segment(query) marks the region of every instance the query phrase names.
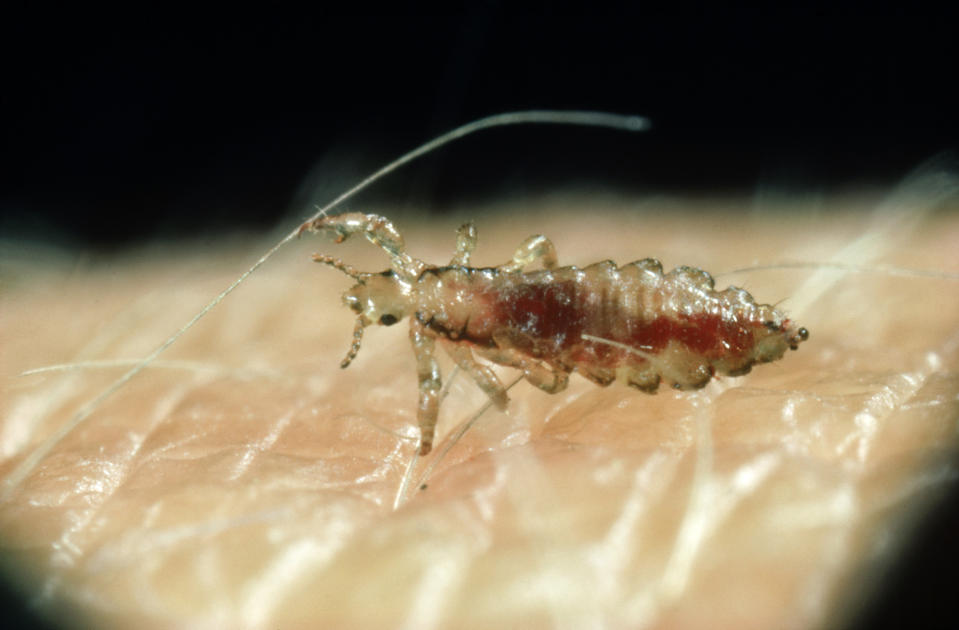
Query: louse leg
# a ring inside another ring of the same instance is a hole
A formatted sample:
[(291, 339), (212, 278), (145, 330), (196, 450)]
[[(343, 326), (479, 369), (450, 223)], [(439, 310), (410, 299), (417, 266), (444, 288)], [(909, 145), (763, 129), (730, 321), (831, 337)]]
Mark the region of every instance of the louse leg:
[(568, 374), (561, 370), (547, 367), (518, 351), (507, 348), (476, 348), (477, 354), (495, 363), (508, 366), (522, 370), (527, 381), (541, 390), (551, 394), (557, 393), (565, 389), (568, 384)]
[(423, 326), (413, 319), (410, 330), (410, 338), (416, 361), (417, 372), (419, 385), (419, 404), (417, 412), (417, 418), (420, 430), (420, 456), (425, 456), (431, 451), (435, 432), (439, 407), (439, 396), (441, 388), (441, 378), (439, 368), (434, 357), (435, 340), (427, 335)]
[(462, 225), (457, 231), (456, 244), (456, 252), (450, 262), (450, 266), (469, 266), (472, 253), (476, 246), (477, 242), (477, 235), (474, 223), (470, 222)]
[(481, 364), (476, 361), (469, 347), (460, 345), (448, 340), (442, 339), (443, 347), (454, 361), (462, 370), (466, 371), (499, 409), (505, 409), (509, 401), (505, 387), (490, 367)]
[(661, 381), (661, 376), (653, 370), (647, 368), (642, 370), (634, 368), (627, 368), (625, 372), (625, 381), (627, 385), (648, 393), (653, 393), (657, 391)]
[(299, 233), (306, 231), (317, 233), (332, 233), (335, 237), (335, 242), (341, 243), (355, 234), (361, 234), (369, 241), (383, 249), (390, 257), (394, 271), (408, 278), (415, 278), (427, 265), (406, 253), (404, 240), (390, 220), (378, 215), (352, 212), (334, 216), (324, 216), (312, 221), (307, 222), (300, 226)]
[(616, 380), (616, 371), (608, 368), (594, 367), (596, 368), (580, 368), (578, 372), (596, 384), (604, 387), (608, 386)]
[(533, 235), (524, 240), (514, 253), (512, 261), (498, 267), (500, 271), (508, 273), (521, 271), (527, 266), (539, 260), (545, 269), (552, 269), (558, 266), (556, 251), (552, 242), (543, 235)]

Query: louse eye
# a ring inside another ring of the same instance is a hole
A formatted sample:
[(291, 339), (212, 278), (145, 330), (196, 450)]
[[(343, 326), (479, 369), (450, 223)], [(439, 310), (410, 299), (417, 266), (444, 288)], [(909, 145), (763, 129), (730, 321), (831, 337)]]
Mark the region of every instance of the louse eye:
[(379, 320), (379, 324), (386, 326), (390, 326), (398, 322), (398, 318), (391, 314), (383, 314)]

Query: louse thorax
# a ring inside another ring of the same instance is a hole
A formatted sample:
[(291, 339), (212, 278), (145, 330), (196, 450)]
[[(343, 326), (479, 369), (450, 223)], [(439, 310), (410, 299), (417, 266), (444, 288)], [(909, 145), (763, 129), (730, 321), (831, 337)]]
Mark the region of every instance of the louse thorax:
[(375, 324), (390, 326), (404, 318), (408, 313), (411, 287), (409, 283), (401, 279), (391, 269), (380, 273), (360, 274), (356, 277), (359, 282), (343, 294), (343, 303), (358, 315), (364, 326)]

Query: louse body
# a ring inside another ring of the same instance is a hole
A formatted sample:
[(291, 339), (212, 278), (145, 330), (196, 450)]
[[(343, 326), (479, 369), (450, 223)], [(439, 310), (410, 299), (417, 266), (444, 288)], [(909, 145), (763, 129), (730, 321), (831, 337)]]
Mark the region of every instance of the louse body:
[[(410, 337), (417, 364), (420, 391), (418, 412), (421, 456), (431, 451), (438, 413), (441, 376), (433, 354), (437, 340), (461, 369), (465, 370), (501, 409), (508, 403), (505, 387), (488, 366), (477, 362), (474, 356), (522, 370), (527, 381), (553, 394), (565, 388), (573, 370), (605, 387), (616, 380), (652, 394), (662, 382), (679, 389), (701, 388), (716, 374), (735, 376), (747, 373), (753, 364), (774, 361), (809, 337), (807, 330), (795, 326), (773, 306), (756, 303), (746, 291), (733, 287), (718, 292), (709, 273), (685, 266), (665, 274), (659, 262), (649, 258), (618, 267), (609, 260), (584, 267), (558, 267), (554, 245), (543, 236), (532, 236), (522, 243), (509, 263), (496, 267), (476, 268), (469, 265), (477, 234), (470, 223), (458, 231), (456, 253), (448, 266), (434, 267), (407, 255), (402, 237), (387, 219), (374, 215), (351, 213), (306, 222), (300, 231), (333, 232), (339, 242), (359, 233), (391, 255), (391, 269), (380, 273), (361, 273), (330, 256), (314, 255), (314, 260), (337, 268), (358, 281), (344, 296), (344, 302), (358, 314), (353, 344), (342, 366), (346, 368), (358, 352), (364, 327), (373, 324), (391, 325), (410, 316)], [(539, 261), (545, 269), (528, 272), (523, 269)]]

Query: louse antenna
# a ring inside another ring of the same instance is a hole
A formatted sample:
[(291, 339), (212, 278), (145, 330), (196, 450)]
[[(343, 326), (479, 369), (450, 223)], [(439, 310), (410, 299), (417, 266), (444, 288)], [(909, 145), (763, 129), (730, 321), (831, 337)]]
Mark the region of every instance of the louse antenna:
[(311, 256), (313, 261), (319, 263), (326, 264), (340, 271), (349, 276), (358, 282), (362, 282), (362, 273), (357, 270), (353, 267), (345, 263), (341, 260), (332, 256), (315, 253)]
[[(364, 274), (339, 259), (329, 255), (314, 253), (311, 258), (315, 262), (326, 264), (340, 271), (349, 276), (358, 282), (363, 283), (362, 277)], [(357, 317), (353, 333), (353, 340), (345, 358), (340, 362), (340, 367), (344, 369), (350, 365), (359, 352), (365, 327), (362, 317)]]
[[(635, 132), (647, 130), (650, 126), (649, 120), (643, 117), (600, 112), (582, 111), (532, 110), (505, 113), (482, 118), (456, 128), (418, 147), (383, 167), (354, 186), (317, 211), (309, 221), (315, 221), (343, 202), (379, 179), (417, 158), (457, 139), (485, 129), (518, 124), (551, 124), (601, 127), (623, 131)], [(6, 501), (15, 489), (60, 440), (67, 435), (106, 400), (137, 375), (231, 293), (280, 249), (300, 234), (301, 230), (299, 225), (267, 251), (234, 281), (150, 353), (80, 408), (78, 412), (25, 458), (4, 478), (0, 496), (0, 501)]]
[(349, 350), (346, 356), (341, 362), (340, 367), (343, 369), (347, 368), (356, 357), (360, 349), (365, 326), (361, 317), (358, 317), (354, 329), (353, 336), (353, 340)]

